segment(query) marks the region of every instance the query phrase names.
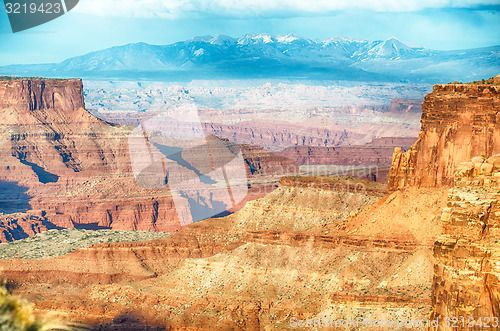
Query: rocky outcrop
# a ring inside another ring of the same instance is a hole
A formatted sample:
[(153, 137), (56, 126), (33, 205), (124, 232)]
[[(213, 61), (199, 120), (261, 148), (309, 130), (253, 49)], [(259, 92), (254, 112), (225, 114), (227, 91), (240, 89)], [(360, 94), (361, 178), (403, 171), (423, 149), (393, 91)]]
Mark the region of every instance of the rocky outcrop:
[(27, 173), (34, 174), (42, 183), (55, 182), (62, 175), (77, 175), (82, 172), (87, 176), (94, 173), (127, 172), (131, 165), (126, 161), (128, 156), (128, 147), (123, 139), (126, 130), (114, 127), (96, 118), (84, 109), (81, 80), (25, 79), (0, 81), (0, 107), (2, 135), (2, 157), (14, 157), (24, 166), (3, 168), (1, 179), (14, 176), (19, 173), (25, 173), (24, 169), (31, 169)]
[[(458, 165), (455, 179), (455, 187), (450, 190), (448, 197), (448, 206), (444, 211), (441, 219), (444, 226), (444, 233), (436, 242), (434, 246), (435, 261), (432, 299), (433, 309), (432, 319), (439, 319), (439, 326), (431, 329), (436, 330), (457, 330), (450, 322), (455, 316), (458, 320), (457, 324), (460, 329), (473, 330), (500, 330), (498, 319), (500, 315), (500, 153), (490, 158), (476, 157), (470, 162)], [(463, 326), (462, 318), (466, 319)]]
[(60, 80), (56, 79), (13, 79), (9, 80), (2, 80), (2, 84), (0, 84), (0, 108), (4, 110), (10, 108), (23, 109), (33, 111), (47, 109), (58, 110), (66, 112), (74, 112), (84, 108), (83, 89), (82, 83), (80, 79), (64, 79)]
[(416, 138), (402, 137), (384, 137), (373, 139), (370, 143), (363, 145), (355, 145), (331, 147), (305, 146), (301, 146), (289, 147), (278, 153), (278, 154), (294, 161), (300, 166), (304, 165), (311, 175), (319, 174), (326, 174), (340, 176), (350, 176), (367, 179), (379, 182), (387, 182), (387, 177), (391, 163), (394, 147), (399, 146), (405, 150), (409, 149)]
[(433, 92), (426, 96), (422, 108), (421, 131), (417, 140), (410, 150), (403, 154), (399, 148), (394, 150), (389, 178), (389, 192), (409, 186), (426, 187), (453, 186), (456, 165), (469, 160), (478, 154), (488, 157), (500, 152), (500, 84), (445, 84), (434, 86)]
[(208, 123), (204, 125), (204, 131), (225, 138), (238, 143), (245, 143), (260, 146), (270, 150), (280, 150), (289, 146), (336, 146), (351, 143), (365, 139), (365, 135), (349, 131), (339, 127), (334, 129), (309, 127), (293, 123), (279, 122), (250, 121), (243, 123), (229, 124)]
[(390, 112), (397, 113), (421, 113), (422, 111), (422, 101), (420, 100), (410, 99), (396, 98), (391, 100), (388, 111)]
[(25, 238), (28, 236), (33, 236), (37, 234), (48, 230), (57, 228), (55, 225), (47, 221), (47, 218), (43, 216), (44, 212), (39, 214), (32, 212), (26, 213), (18, 213), (6, 215), (0, 215), (0, 242), (7, 242)]
[[(165, 192), (145, 190), (135, 185), (131, 171), (127, 140), (128, 130), (99, 120), (84, 109), (82, 80), (28, 79), (0, 80), (0, 187), (8, 188), (0, 193), (0, 211), (6, 213), (36, 210), (43, 212), (45, 222), (57, 227), (85, 226), (169, 231), (179, 228), (174, 212), (168, 207), (172, 205), (171, 197)], [(11, 217), (10, 224), (27, 226), (32, 218), (20, 218), (16, 221)], [(4, 240), (19, 239), (19, 235), (33, 235), (36, 231), (19, 232), (14, 236), (4, 236)], [(162, 202), (162, 208), (154, 207)]]
[(316, 176), (318, 177), (287, 177), (281, 178), (279, 187), (264, 197), (255, 201), (248, 202), (243, 209), (226, 218), (234, 223), (236, 228), (251, 230), (268, 230), (281, 231), (285, 230), (304, 231), (312, 228), (334, 223), (347, 217), (350, 213), (358, 210), (376, 201), (385, 194), (385, 185), (364, 180), (326, 177)]

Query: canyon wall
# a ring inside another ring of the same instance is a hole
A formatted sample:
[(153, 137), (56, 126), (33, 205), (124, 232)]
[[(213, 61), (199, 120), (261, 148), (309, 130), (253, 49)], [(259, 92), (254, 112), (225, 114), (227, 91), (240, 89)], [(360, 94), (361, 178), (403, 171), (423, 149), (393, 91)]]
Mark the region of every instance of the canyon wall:
[(434, 245), (434, 254), (435, 260), (432, 301), (433, 307), (432, 319), (439, 319), (439, 326), (430, 329), (437, 330), (456, 330), (457, 326), (453, 327), (453, 317), (458, 319), (457, 325), (460, 329), (473, 330), (500, 330), (498, 318), (500, 317), (500, 153), (487, 159), (476, 157), (470, 162), (459, 165), (455, 179), (455, 187), (450, 190), (448, 197), (448, 206), (443, 212), (441, 219), (444, 225), (444, 234), (440, 236)]
[[(92, 229), (105, 228), (124, 230), (170, 231), (181, 229), (171, 192), (166, 188), (145, 188), (136, 183), (131, 165), (128, 139), (131, 127), (114, 125), (95, 117), (84, 108), (82, 80), (76, 79), (62, 80), (33, 78), (29, 79), (0, 79), (0, 213), (8, 215), (0, 219), (0, 242), (23, 238), (51, 228), (79, 227)], [(288, 171), (294, 172), (298, 169), (294, 162), (254, 146), (246, 145), (241, 147), (248, 177), (280, 176)], [(243, 202), (263, 195), (250, 194)], [(192, 171), (185, 168), (183, 173)]]
[(400, 149), (396, 148), (393, 155), (391, 168), (389, 176), (389, 192), (409, 186), (428, 187), (453, 186), (455, 169), (458, 164), (469, 160), (474, 156), (482, 155), (489, 157), (500, 152), (500, 86), (483, 84), (445, 84), (434, 86), (433, 92), (427, 95), (422, 105), (421, 131), (417, 140), (409, 151), (402, 153)]
[[(0, 81), (0, 187), (4, 188), (0, 194), (0, 212), (7, 214), (16, 213), (3, 223), (4, 234), (0, 240), (18, 239), (42, 231), (46, 228), (63, 228), (77, 226), (86, 226), (165, 231), (178, 229), (175, 212), (168, 208), (172, 203), (168, 193), (157, 191), (145, 190), (135, 185), (131, 170), (127, 139), (128, 129), (111, 125), (95, 117), (84, 109), (82, 80), (76, 79), (64, 80), (50, 79), (13, 79)], [(30, 217), (33, 213), (43, 216), (43, 226), (36, 226), (40, 221)], [(163, 208), (154, 208), (161, 202)]]
[(431, 320), (438, 320), (438, 325), (430, 325), (428, 330), (470, 330), (499, 329), (500, 305), (500, 203), (500, 92), (500, 75), (487, 81), (462, 84), (435, 85), (432, 93), (426, 96), (422, 108), (421, 131), (417, 140), (407, 152), (402, 153), (400, 148), (395, 149), (389, 176), (388, 191), (393, 192), (409, 188), (438, 187), (449, 188), (447, 207), (441, 214), (442, 233), (434, 244), (434, 267)]
[(82, 81), (79, 79), (66, 79), (62, 80), (54, 79), (13, 79), (9, 80), (3, 80), (0, 86), (0, 108), (4, 109), (11, 108), (21, 109), (33, 111), (45, 109), (60, 110), (66, 112), (73, 112), (78, 110), (84, 108), (83, 89)]
[(93, 173), (126, 172), (130, 169), (128, 159), (128, 147), (122, 139), (126, 131), (108, 124), (96, 118), (84, 109), (82, 81), (77, 79), (66, 80), (44, 79), (19, 79), (0, 82), (0, 109), (2, 136), (1, 150), (3, 163), (9, 163), (8, 156), (18, 159), (19, 163), (29, 167), (32, 171), (24, 171), (26, 167), (3, 167), (0, 179), (19, 174), (21, 180), (24, 174), (35, 174), (42, 183), (55, 182), (58, 176), (84, 172), (87, 176)]
[(366, 165), (387, 166), (391, 165), (393, 151), (397, 145), (407, 151), (417, 138), (405, 137), (383, 137), (374, 139), (369, 143), (362, 145), (355, 145), (331, 147), (307, 146), (299, 146), (289, 147), (278, 153), (293, 160), (300, 165), (321, 165), (325, 164), (338, 165)]
[(398, 113), (421, 113), (422, 111), (421, 100), (410, 99), (396, 98), (391, 100), (388, 110), (389, 112)]

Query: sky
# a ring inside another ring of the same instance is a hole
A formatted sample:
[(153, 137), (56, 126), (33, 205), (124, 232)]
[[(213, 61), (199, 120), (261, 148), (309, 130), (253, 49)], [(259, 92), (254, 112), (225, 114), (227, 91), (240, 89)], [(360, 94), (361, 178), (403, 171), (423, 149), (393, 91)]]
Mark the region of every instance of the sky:
[(326, 39), (340, 34), (355, 39), (380, 40), (395, 37), (404, 42), (422, 45), (427, 48), (443, 50), (475, 48), (500, 45), (500, 0), (283, 0), (81, 0), (73, 10), (58, 18), (35, 28), (12, 34), (5, 8), (0, 5), (0, 65), (31, 63), (46, 63), (59, 62), (71, 57), (114, 46), (137, 42), (164, 45), (203, 35), (227, 35), (235, 38), (247, 33), (292, 34), (313, 39)]

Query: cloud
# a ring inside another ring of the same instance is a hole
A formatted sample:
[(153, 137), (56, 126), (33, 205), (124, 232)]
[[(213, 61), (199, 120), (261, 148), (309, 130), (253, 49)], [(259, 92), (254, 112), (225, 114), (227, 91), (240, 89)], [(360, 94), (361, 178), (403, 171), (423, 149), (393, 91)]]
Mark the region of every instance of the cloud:
[(76, 10), (81, 13), (105, 16), (147, 18), (168, 18), (172, 19), (179, 18), (202, 17), (207, 15), (214, 16), (235, 18), (297, 16), (323, 15), (337, 11), (350, 10), (365, 10), (379, 12), (409, 12), (437, 8), (478, 8), (482, 6), (498, 6), (498, 0), (372, 0), (315, 0), (311, 1), (297, 0), (81, 0)]

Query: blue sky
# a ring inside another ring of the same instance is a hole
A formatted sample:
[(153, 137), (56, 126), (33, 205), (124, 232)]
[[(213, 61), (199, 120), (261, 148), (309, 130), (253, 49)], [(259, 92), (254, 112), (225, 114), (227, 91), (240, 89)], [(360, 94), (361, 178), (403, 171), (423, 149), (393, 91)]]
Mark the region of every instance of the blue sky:
[(314, 1), (292, 0), (81, 0), (76, 8), (60, 18), (35, 28), (14, 34), (11, 32), (4, 6), (0, 6), (0, 64), (59, 62), (70, 57), (113, 46), (136, 42), (145, 42), (153, 44), (167, 44), (201, 35), (215, 35), (224, 34), (237, 37), (247, 33), (293, 34), (314, 39), (325, 39), (337, 35), (343, 35), (357, 39), (380, 40), (394, 36), (405, 42), (416, 43), (428, 48), (445, 50), (471, 48), (500, 45), (500, 0), (318, 0)]

